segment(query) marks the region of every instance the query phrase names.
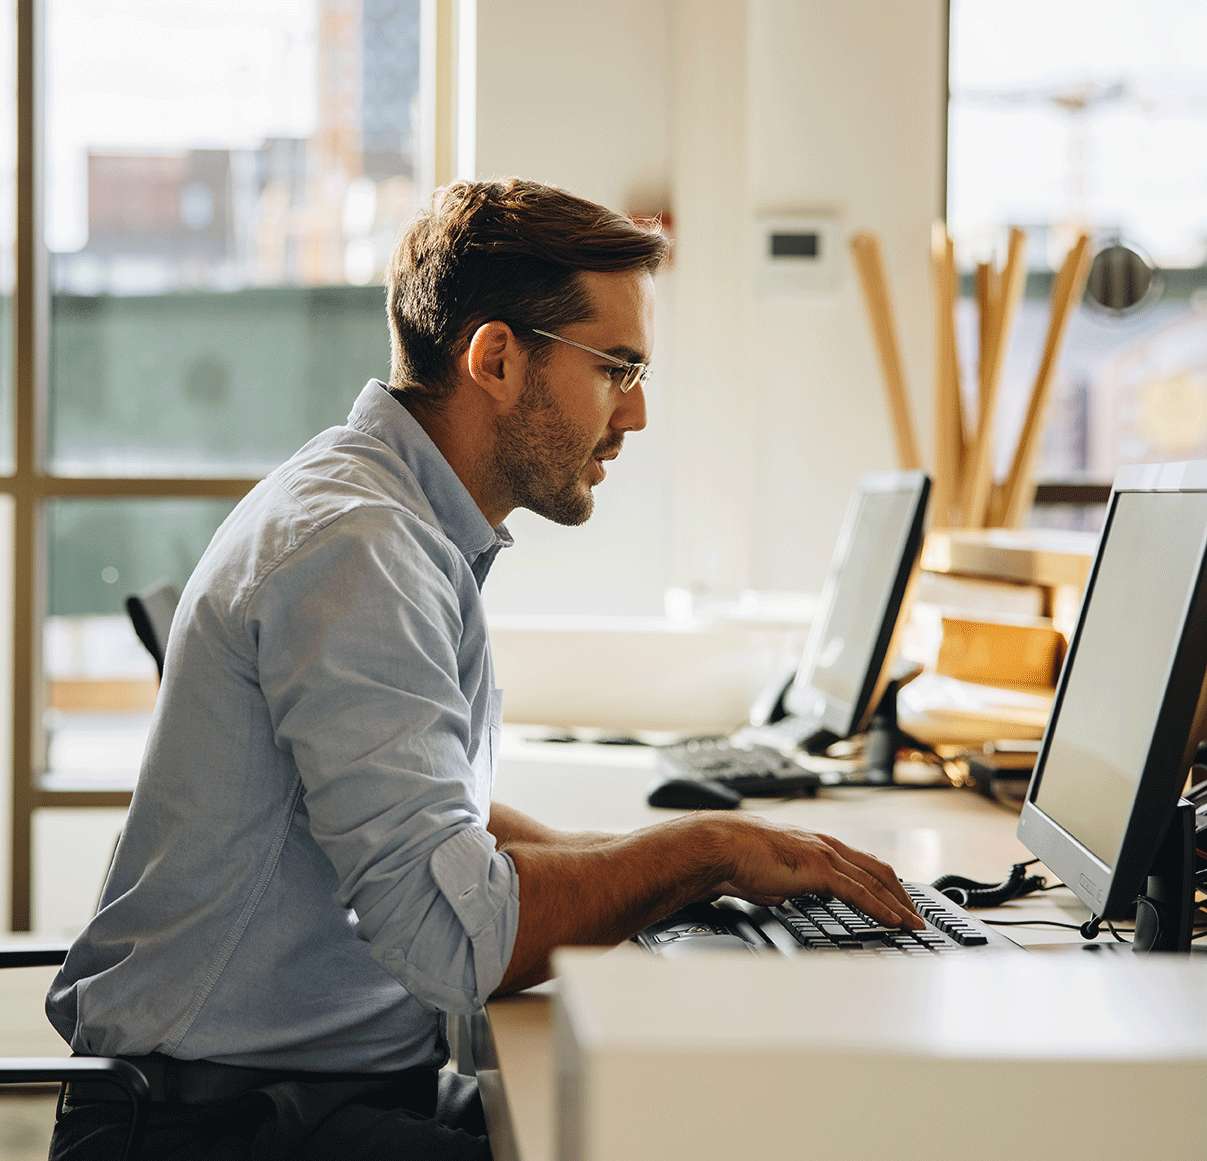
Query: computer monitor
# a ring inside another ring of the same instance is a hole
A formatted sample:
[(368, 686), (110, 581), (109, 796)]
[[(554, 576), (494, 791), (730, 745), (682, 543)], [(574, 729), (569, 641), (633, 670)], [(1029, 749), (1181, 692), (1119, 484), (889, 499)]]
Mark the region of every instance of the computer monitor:
[(1207, 460), (1193, 463), (1128, 467), (1117, 475), (1098, 549), (1019, 822), (1018, 836), (1098, 918), (1123, 915), (1144, 889), (1167, 834), (1176, 842), (1175, 808), (1198, 743), (1207, 728), (1204, 670), (1207, 665)]
[(887, 667), (901, 608), (921, 547), (930, 480), (925, 473), (914, 471), (871, 475), (861, 479), (844, 518), (821, 599), (820, 610), (801, 664), (785, 697), (784, 708), (789, 715), (817, 722), (818, 727), (842, 738), (864, 729), (887, 683)]

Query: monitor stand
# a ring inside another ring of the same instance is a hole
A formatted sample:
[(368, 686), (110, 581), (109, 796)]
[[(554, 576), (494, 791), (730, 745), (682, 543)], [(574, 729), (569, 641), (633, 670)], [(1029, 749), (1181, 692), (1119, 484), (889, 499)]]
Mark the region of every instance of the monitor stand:
[[(901, 749), (910, 748), (926, 751), (929, 747), (900, 728), (897, 713), (898, 691), (916, 674), (915, 670), (906, 676), (888, 680), (863, 738), (862, 762), (858, 769), (850, 773), (835, 776), (832, 782), (823, 776), (822, 787), (830, 785), (838, 787), (881, 787), (898, 785), (895, 775), (896, 755)], [(910, 787), (925, 788), (929, 783), (910, 783)], [(951, 783), (934, 783), (947, 786)]]
[(1195, 905), (1194, 869), (1195, 865), (1195, 807), (1185, 799), (1179, 799), (1158, 850), (1148, 877), (1144, 894), (1138, 901), (1132, 950), (1137, 953), (1152, 951), (1190, 951)]
[(863, 777), (868, 785), (894, 785), (896, 781), (894, 773), (897, 753), (902, 749), (909, 748), (925, 751), (930, 748), (900, 728), (898, 721), (897, 702), (899, 691), (913, 675), (906, 678), (889, 680), (874, 713), (865, 736)]

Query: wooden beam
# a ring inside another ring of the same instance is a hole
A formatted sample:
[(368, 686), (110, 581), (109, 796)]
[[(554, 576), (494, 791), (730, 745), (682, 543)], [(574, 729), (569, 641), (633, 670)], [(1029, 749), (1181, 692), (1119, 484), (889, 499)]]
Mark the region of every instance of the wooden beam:
[(1042, 356), (1031, 393), (1025, 418), (1007, 480), (1002, 521), (1005, 527), (1017, 527), (1022, 524), (1031, 505), (1035, 492), (1034, 471), (1044, 421), (1055, 378), (1055, 371), (1069, 318), (1081, 298), (1090, 264), (1089, 234), (1081, 233), (1069, 251), (1053, 286), (1050, 318)]
[(861, 233), (853, 236), (849, 243), (859, 279), (881, 369), (899, 465), (904, 470), (919, 469), (922, 465), (913, 424), (880, 242), (874, 233)]
[(1026, 281), (1026, 236), (1022, 230), (1010, 229), (1006, 262), (998, 290), (990, 304), (990, 326), (988, 330), (988, 349), (982, 351), (981, 411), (976, 434), (969, 456), (969, 465), (965, 480), (966, 522), (969, 527), (982, 527), (990, 523), (989, 507), (995, 455), (995, 425), (1000, 383), (1009, 339)]

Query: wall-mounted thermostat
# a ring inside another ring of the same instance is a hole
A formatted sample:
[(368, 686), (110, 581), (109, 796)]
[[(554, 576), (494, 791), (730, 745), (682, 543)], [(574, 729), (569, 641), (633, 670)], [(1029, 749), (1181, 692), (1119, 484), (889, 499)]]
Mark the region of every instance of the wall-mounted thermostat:
[(833, 292), (838, 284), (840, 233), (838, 215), (812, 213), (799, 215), (783, 214), (759, 216), (755, 223), (755, 285), (759, 295), (778, 296), (825, 294)]

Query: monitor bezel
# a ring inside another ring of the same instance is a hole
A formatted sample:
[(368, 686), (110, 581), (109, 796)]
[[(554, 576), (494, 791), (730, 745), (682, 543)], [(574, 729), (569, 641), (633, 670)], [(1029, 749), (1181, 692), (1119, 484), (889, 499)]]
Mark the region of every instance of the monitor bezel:
[[(897, 561), (890, 589), (882, 607), (868, 614), (879, 617), (872, 649), (856, 699), (847, 702), (810, 686), (814, 655), (821, 642), (833, 605), (833, 597), (823, 603), (822, 618), (815, 627), (788, 696), (789, 705), (821, 700), (820, 725), (840, 738), (850, 737), (865, 727), (887, 683), (893, 647), (907, 593), (921, 550), (931, 483), (929, 475), (919, 470), (872, 473), (861, 478), (849, 502), (836, 546), (848, 535), (850, 523), (856, 518), (862, 498), (869, 494), (892, 493), (913, 494), (913, 503), (902, 551)], [(826, 592), (830, 593), (834, 582), (833, 561), (826, 582)]]
[(1130, 816), (1112, 866), (1096, 855), (1039, 806), (1037, 800), (1054, 732), (1057, 726), (1107, 542), (1120, 497), (1127, 494), (1207, 493), (1207, 460), (1182, 463), (1128, 466), (1118, 472), (1109, 498), (1103, 528), (1020, 817), (1017, 837), (1097, 916), (1121, 916), (1141, 890), (1186, 779), (1196, 743), (1207, 729), (1207, 685), (1203, 663), (1207, 648), (1207, 530), (1200, 545), (1197, 575), (1183, 611), (1178, 642), (1170, 661), (1166, 685), (1132, 803)]

